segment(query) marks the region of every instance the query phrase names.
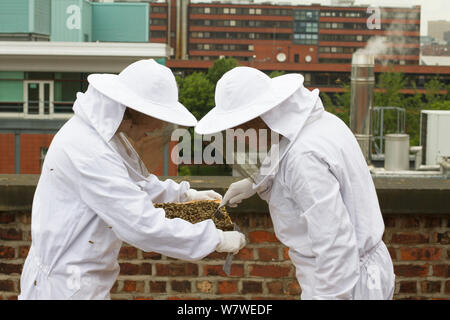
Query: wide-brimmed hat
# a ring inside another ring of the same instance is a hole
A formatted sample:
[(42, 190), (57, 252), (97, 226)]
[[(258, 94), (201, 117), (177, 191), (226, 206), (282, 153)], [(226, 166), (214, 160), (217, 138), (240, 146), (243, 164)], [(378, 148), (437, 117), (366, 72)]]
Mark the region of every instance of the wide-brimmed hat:
[(149, 116), (168, 122), (184, 126), (195, 126), (197, 122), (196, 118), (178, 101), (178, 90), (176, 81), (170, 69), (158, 63), (152, 59), (136, 61), (128, 66), (117, 75), (113, 74), (92, 74), (88, 76), (88, 82), (97, 90), (108, 97), (124, 105)]
[(234, 127), (249, 121), (259, 116), (280, 104), (302, 86), (303, 82), (303, 76), (299, 74), (289, 74), (276, 77), (272, 79), (264, 73), (254, 68), (248, 67), (237, 67), (224, 74), (217, 84), (215, 94), (215, 100), (216, 106), (199, 121), (194, 130), (199, 134), (211, 134)]

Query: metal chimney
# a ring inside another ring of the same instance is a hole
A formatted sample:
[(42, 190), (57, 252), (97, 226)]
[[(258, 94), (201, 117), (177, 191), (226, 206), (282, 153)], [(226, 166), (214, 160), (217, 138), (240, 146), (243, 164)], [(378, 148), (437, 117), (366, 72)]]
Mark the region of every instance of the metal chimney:
[(375, 82), (374, 71), (374, 56), (369, 54), (358, 52), (354, 52), (352, 59), (351, 84), (350, 124), (350, 128), (354, 134), (360, 146), (367, 163), (371, 163), (371, 137), (372, 133), (371, 122), (371, 116), (373, 104), (373, 94)]

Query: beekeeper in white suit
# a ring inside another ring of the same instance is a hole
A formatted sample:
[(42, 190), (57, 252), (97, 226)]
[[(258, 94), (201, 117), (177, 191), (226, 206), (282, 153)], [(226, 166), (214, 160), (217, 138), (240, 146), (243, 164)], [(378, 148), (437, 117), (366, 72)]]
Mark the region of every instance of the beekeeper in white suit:
[(226, 73), (218, 82), (215, 95), (216, 105), (196, 126), (195, 131), (200, 134), (209, 134), (241, 126), (259, 129), (266, 127), (281, 135), (280, 142), (272, 147), (257, 175), (231, 184), (221, 203), (234, 206), (257, 192), (268, 204), (276, 235), (281, 242), (289, 248), (289, 255), (296, 268), (296, 275), (302, 290), (301, 299), (391, 299), (393, 295), (394, 281), (393, 265), (387, 249), (382, 240), (384, 225), (372, 179), (361, 150), (353, 134), (341, 120), (324, 110), (318, 90), (310, 91), (303, 86), (303, 77), (299, 74), (288, 74), (271, 79), (261, 71), (247, 67), (237, 67)]
[(21, 289), (20, 299), (109, 299), (109, 293), (119, 273), (117, 257), (123, 241), (146, 251), (154, 251), (175, 258), (187, 260), (198, 260), (216, 250), (220, 252), (236, 252), (245, 245), (245, 237), (239, 232), (224, 232), (216, 228), (211, 219), (195, 224), (179, 219), (166, 219), (164, 210), (153, 206), (153, 202), (172, 202), (222, 198), (213, 191), (195, 191), (186, 181), (179, 184), (169, 180), (163, 182), (148, 172), (127, 137), (137, 139), (154, 130), (150, 123), (159, 128), (167, 122), (184, 126), (196, 125), (196, 120), (179, 101), (176, 82), (171, 70), (151, 60), (141, 60), (130, 65), (118, 75), (106, 74), (93, 74), (88, 77), (89, 87), (85, 93), (78, 93), (73, 109), (75, 114), (54, 137), (43, 164), (42, 173), (35, 193), (32, 210), (32, 244), (23, 268), (20, 285)]

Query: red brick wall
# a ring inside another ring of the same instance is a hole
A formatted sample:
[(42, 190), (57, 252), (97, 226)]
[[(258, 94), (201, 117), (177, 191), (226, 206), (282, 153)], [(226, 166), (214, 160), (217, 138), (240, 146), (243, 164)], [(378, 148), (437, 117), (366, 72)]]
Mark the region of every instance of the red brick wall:
[(14, 157), (15, 150), (15, 134), (0, 134), (0, 174), (15, 174), (15, 167), (14, 165), (15, 161), (15, 155)]
[(41, 171), (40, 164), (41, 148), (48, 148), (54, 136), (53, 134), (20, 134), (20, 174), (39, 174)]
[[(111, 292), (111, 299), (300, 299), (300, 288), (295, 278), (295, 269), (288, 259), (286, 248), (278, 242), (274, 235), (272, 225), (268, 214), (236, 214), (232, 216), (249, 239), (248, 245), (234, 258), (230, 277), (226, 276), (222, 271), (225, 254), (214, 253), (199, 262), (189, 263), (169, 258), (156, 253), (146, 253), (133, 247), (124, 244), (120, 252), (119, 260), (121, 272)], [(450, 220), (447, 215), (385, 215), (386, 231), (384, 237), (394, 261), (396, 277), (395, 299), (450, 299), (449, 265), (450, 257), (449, 234)], [(30, 212), (0, 212), (0, 299), (15, 299), (18, 295), (21, 269), (30, 244)]]

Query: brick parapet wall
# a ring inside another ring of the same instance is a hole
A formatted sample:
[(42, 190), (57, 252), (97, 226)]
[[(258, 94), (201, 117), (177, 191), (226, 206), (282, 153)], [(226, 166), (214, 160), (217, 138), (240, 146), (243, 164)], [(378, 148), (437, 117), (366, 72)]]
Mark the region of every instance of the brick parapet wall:
[[(241, 228), (248, 238), (248, 245), (234, 258), (231, 274), (228, 278), (222, 271), (225, 254), (213, 253), (204, 259), (195, 263), (182, 261), (163, 256), (157, 253), (146, 253), (126, 244), (122, 246), (119, 256), (120, 274), (111, 292), (111, 299), (299, 299), (301, 290), (295, 278), (295, 268), (289, 260), (286, 249), (275, 237), (268, 212), (249, 213), (232, 212), (232, 218)], [(396, 284), (395, 299), (448, 299), (450, 295), (449, 266), (450, 255), (449, 234), (450, 220), (447, 215), (419, 214), (390, 214), (384, 216), (386, 228), (384, 238), (393, 259), (396, 276)], [(0, 299), (16, 299), (19, 292), (21, 270), (31, 242), (30, 211), (0, 212)]]

